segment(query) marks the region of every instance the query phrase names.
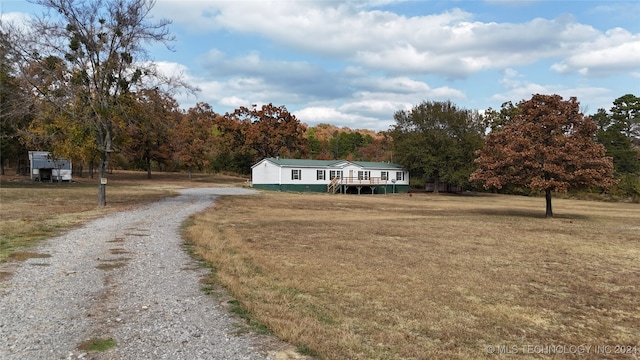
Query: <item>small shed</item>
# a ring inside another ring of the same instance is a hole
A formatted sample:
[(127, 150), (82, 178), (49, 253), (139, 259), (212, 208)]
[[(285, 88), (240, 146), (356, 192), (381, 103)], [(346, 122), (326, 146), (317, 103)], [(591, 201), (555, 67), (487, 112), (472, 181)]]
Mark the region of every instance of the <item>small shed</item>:
[(284, 191), (346, 193), (367, 193), (372, 194), (379, 193), (408, 192), (409, 184), (409, 173), (401, 166), (396, 164), (384, 162), (362, 162), (342, 160), (317, 160), (295, 159), (266, 158), (252, 166), (252, 186), (256, 188)]
[(46, 151), (29, 151), (30, 168), (31, 180), (38, 181), (72, 181), (72, 164), (70, 160), (61, 158), (56, 159), (52, 157), (51, 153)]

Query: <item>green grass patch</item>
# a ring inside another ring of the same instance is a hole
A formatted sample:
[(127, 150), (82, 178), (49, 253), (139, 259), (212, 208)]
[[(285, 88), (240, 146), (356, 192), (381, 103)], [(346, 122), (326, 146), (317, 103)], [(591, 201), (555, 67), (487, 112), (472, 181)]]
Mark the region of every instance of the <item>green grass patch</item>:
[(258, 321), (247, 308), (242, 305), (239, 301), (234, 299), (227, 302), (230, 306), (231, 304), (230, 311), (239, 317), (244, 320), (248, 328), (245, 330), (260, 334), (271, 334), (270, 329), (263, 324)]
[(105, 351), (111, 349), (117, 345), (115, 340), (111, 338), (104, 339), (94, 338), (85, 341), (78, 345), (77, 349), (79, 350), (99, 352)]
[(304, 344), (303, 344), (296, 347), (297, 352), (302, 355), (316, 357), (318, 356), (318, 353), (312, 349), (308, 346)]

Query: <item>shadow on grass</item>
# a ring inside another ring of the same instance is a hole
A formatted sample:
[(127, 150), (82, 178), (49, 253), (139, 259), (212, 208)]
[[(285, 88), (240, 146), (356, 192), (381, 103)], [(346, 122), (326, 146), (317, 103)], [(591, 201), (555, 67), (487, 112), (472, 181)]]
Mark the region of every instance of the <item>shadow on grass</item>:
[[(528, 209), (513, 209), (491, 208), (479, 209), (469, 210), (469, 213), (491, 216), (499, 216), (544, 219), (546, 218), (544, 209), (540, 211)], [(581, 214), (563, 213), (555, 213), (553, 216), (547, 219), (578, 220), (586, 220), (590, 217)]]

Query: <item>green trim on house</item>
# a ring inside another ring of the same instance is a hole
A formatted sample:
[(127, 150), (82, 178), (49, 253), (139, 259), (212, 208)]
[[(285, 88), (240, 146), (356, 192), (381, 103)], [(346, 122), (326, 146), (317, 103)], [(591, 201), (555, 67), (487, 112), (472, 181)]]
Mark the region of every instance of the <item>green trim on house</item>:
[[(408, 193), (409, 191), (409, 185), (395, 185), (395, 189), (395, 193)], [(394, 189), (393, 185), (386, 185), (387, 189), (387, 193), (392, 193), (394, 190)]]
[(366, 169), (384, 169), (382, 170), (390, 169), (394, 169), (397, 171), (404, 171), (404, 168), (400, 165), (392, 163), (380, 162), (371, 162), (355, 161), (350, 162), (352, 163)]
[[(327, 184), (308, 185), (286, 184), (278, 185), (280, 184), (253, 184), (252, 187), (260, 189), (275, 191), (307, 192), (327, 193)], [(395, 193), (409, 193), (409, 185), (395, 185)], [(374, 186), (374, 194), (385, 194), (385, 185), (380, 185), (378, 186)], [(391, 194), (394, 190), (394, 186), (390, 184), (386, 184), (386, 194)], [(370, 188), (366, 185), (363, 185), (363, 189), (365, 187)], [(356, 187), (352, 186), (350, 187), (354, 188)]]
[(317, 184), (313, 185), (309, 184), (281, 184), (253, 184), (252, 187), (261, 189), (277, 191), (307, 192), (327, 192), (327, 184)]
[(293, 159), (271, 158), (264, 159), (281, 166), (288, 166), (311, 167), (329, 167), (335, 164), (346, 162), (343, 160), (321, 160), (299, 159)]
[[(389, 185), (383, 186), (384, 185), (376, 186), (374, 188), (374, 194), (392, 194), (394, 191), (394, 186), (391, 184), (387, 184)], [(395, 193), (408, 193), (409, 189), (409, 185), (395, 185)], [(386, 191), (385, 193), (385, 188), (386, 186)]]
[(299, 159), (266, 158), (263, 160), (267, 160), (279, 166), (300, 167), (330, 167), (335, 166), (338, 164), (347, 164), (351, 163), (366, 169), (390, 169), (405, 170), (402, 166), (397, 164), (384, 162), (367, 162), (359, 161), (337, 160), (321, 160)]

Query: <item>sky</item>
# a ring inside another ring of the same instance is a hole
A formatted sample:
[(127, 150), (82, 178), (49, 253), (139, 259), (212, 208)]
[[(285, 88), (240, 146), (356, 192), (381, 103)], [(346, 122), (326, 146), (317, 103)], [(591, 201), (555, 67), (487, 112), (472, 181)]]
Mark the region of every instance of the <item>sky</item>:
[[(365, 0), (360, 1), (316, 0), (281, 1), (253, 0), (200, 1), (158, 0), (152, 12), (153, 20), (170, 19), (169, 31), (177, 37), (170, 50), (163, 46), (148, 47), (151, 57), (168, 73), (180, 72), (186, 81), (199, 89), (196, 95), (175, 94), (182, 108), (187, 109), (199, 102), (209, 103), (215, 112), (223, 114), (242, 106), (271, 104), (285, 107), (302, 122), (312, 126), (323, 123), (354, 129), (387, 130), (394, 124), (394, 112), (408, 110), (424, 101), (451, 101), (459, 107), (474, 110), (499, 109), (504, 102), (528, 100), (534, 94), (557, 94), (566, 99), (576, 97), (586, 115), (595, 113), (599, 108), (610, 109), (615, 99), (630, 93), (640, 97), (640, 1), (558, 1), (514, 0), (439, 1)], [(17, 19), (42, 12), (42, 8), (24, 1), (3, 0), (0, 4), (3, 19)]]

